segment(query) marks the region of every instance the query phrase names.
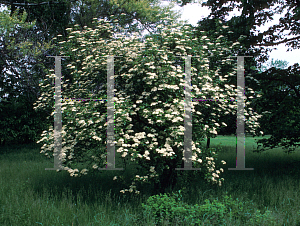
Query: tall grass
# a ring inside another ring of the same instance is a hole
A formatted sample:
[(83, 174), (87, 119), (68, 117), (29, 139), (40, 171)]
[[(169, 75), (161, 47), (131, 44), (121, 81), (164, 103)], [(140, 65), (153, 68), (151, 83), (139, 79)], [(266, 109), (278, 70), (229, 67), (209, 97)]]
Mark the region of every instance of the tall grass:
[[(39, 225), (48, 226), (57, 225), (71, 226), (80, 225), (84, 226), (93, 225), (155, 225), (151, 216), (142, 215), (141, 203), (145, 203), (151, 193), (152, 185), (145, 185), (143, 189), (144, 194), (137, 199), (128, 193), (124, 198), (119, 191), (124, 188), (111, 179), (113, 175), (118, 175), (118, 171), (112, 171), (96, 174), (89, 174), (81, 178), (74, 178), (69, 176), (68, 172), (45, 171), (45, 168), (52, 168), (53, 164), (41, 154), (39, 145), (23, 145), (21, 146), (9, 146), (0, 148), (0, 225), (18, 225), (27, 226)], [(285, 154), (282, 149), (274, 149), (260, 154), (251, 152), (256, 146), (254, 138), (246, 137), (246, 168), (254, 168), (254, 171), (229, 171), (228, 168), (235, 168), (236, 152), (234, 136), (219, 136), (211, 140), (211, 146), (217, 149), (219, 161), (224, 159), (227, 163), (222, 176), (225, 180), (222, 187), (214, 187), (210, 186), (196, 176), (187, 187), (187, 181), (181, 181), (187, 188), (187, 192), (183, 196), (184, 202), (191, 205), (203, 204), (205, 199), (213, 200), (220, 198), (226, 194), (245, 202), (250, 200), (254, 207), (263, 213), (267, 210), (272, 211), (272, 215), (276, 218), (276, 225), (300, 225), (300, 188), (299, 174), (300, 170), (300, 156), (298, 152), (290, 155)], [(238, 219), (227, 219), (228, 225), (239, 225)], [(118, 158), (118, 153), (116, 153), (116, 167), (122, 167), (121, 162)], [(127, 175), (134, 171), (134, 167), (127, 170)], [(181, 183), (174, 190), (182, 189)]]

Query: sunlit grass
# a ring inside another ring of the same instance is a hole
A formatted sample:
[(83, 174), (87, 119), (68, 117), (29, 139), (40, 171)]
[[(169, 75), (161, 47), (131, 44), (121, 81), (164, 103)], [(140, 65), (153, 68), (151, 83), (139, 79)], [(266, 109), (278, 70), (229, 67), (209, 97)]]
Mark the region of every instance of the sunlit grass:
[[(87, 175), (81, 178), (70, 177), (68, 172), (45, 171), (45, 168), (52, 168), (53, 164), (40, 153), (40, 146), (24, 145), (20, 146), (5, 147), (0, 149), (0, 225), (65, 225), (155, 225), (151, 216), (141, 218), (141, 202), (145, 203), (151, 192), (151, 185), (145, 185), (145, 193), (140, 198), (136, 199), (128, 193), (124, 198), (119, 192), (122, 188), (111, 177), (119, 174), (113, 171), (94, 175)], [(236, 138), (232, 136), (219, 136), (211, 140), (211, 147), (215, 148), (219, 154), (218, 161), (224, 160), (228, 163), (223, 167), (225, 171), (221, 176), (225, 178), (224, 185), (216, 188), (209, 185), (195, 176), (191, 184), (187, 186), (187, 181), (182, 181), (189, 191), (184, 194), (184, 202), (191, 205), (204, 203), (205, 199), (217, 199), (228, 193), (235, 199), (237, 198), (242, 201), (252, 200), (255, 208), (259, 209), (263, 214), (266, 209), (271, 210), (279, 225), (300, 225), (299, 209), (300, 203), (299, 187), (300, 189), (299, 174), (300, 156), (298, 152), (290, 155), (285, 154), (282, 149), (274, 149), (260, 154), (251, 152), (256, 147), (253, 137), (246, 137), (246, 155), (245, 160), (246, 168), (254, 168), (254, 171), (229, 171), (228, 168), (235, 168), (236, 150), (235, 146)], [(232, 222), (228, 220), (228, 225), (239, 225), (238, 220)], [(121, 162), (116, 158), (116, 167), (122, 167)], [(176, 190), (183, 187), (179, 184)]]

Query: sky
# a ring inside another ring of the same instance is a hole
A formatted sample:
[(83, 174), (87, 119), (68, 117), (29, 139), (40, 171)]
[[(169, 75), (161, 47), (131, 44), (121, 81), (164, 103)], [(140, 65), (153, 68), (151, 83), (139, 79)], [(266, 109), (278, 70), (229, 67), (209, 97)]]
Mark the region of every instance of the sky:
[[(211, 10), (210, 11), (208, 7), (201, 7), (199, 3), (190, 3), (183, 7), (175, 6), (173, 10), (181, 12), (182, 16), (181, 17), (182, 20), (187, 20), (190, 24), (195, 25), (197, 25), (197, 22), (203, 18), (208, 16), (209, 15)], [(270, 57), (269, 62), (272, 58), (275, 60), (281, 60), (286, 61), (290, 64), (288, 66), (292, 65), (295, 63), (299, 63), (300, 65), (300, 49), (295, 50), (287, 52), (287, 48), (284, 43), (279, 45), (275, 47), (278, 49), (268, 53)], [(277, 24), (279, 21), (280, 15), (275, 15), (274, 20), (267, 23), (263, 26), (259, 28), (257, 28), (261, 31), (265, 31), (270, 25)], [(241, 12), (237, 10), (235, 10), (228, 15), (230, 16), (225, 18), (229, 20), (232, 16), (237, 15), (237, 16), (241, 14)], [(167, 0), (163, 1), (162, 0), (162, 5), (167, 5), (171, 3)], [(4, 10), (7, 7), (0, 7), (0, 11)], [(282, 12), (285, 13), (286, 11)]]
[[(211, 10), (207, 7), (202, 7), (197, 3), (192, 3), (194, 4), (189, 4), (181, 8), (181, 7), (177, 6), (173, 8), (173, 10), (178, 11), (178, 10), (182, 12), (182, 16), (181, 19), (183, 20), (187, 20), (193, 25), (197, 25), (197, 22), (203, 18), (208, 16), (210, 14)], [(281, 44), (275, 47), (278, 49), (271, 52), (269, 52), (270, 60), (269, 58), (269, 62), (272, 58), (289, 62), (289, 66), (294, 64), (295, 63), (299, 63), (300, 65), (300, 49), (295, 50), (287, 52), (285, 51), (289, 48), (284, 45), (286, 44)], [(282, 16), (274, 14), (274, 20), (267, 23), (265, 25), (258, 28), (259, 31), (266, 31), (268, 27), (279, 23), (279, 18)], [(226, 20), (231, 18), (233, 16), (237, 16), (241, 15), (241, 11), (238, 11), (237, 9), (230, 13), (228, 17), (226, 17)], [(163, 5), (169, 4), (166, 0)], [(285, 9), (282, 14), (286, 14), (286, 10)], [(287, 38), (292, 37), (294, 36), (287, 36)]]

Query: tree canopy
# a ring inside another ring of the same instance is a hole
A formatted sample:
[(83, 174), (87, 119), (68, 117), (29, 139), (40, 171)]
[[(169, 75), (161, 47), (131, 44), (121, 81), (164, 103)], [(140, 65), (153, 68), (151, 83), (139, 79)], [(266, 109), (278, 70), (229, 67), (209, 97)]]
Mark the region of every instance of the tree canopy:
[[(229, 40), (235, 41), (240, 35), (244, 35), (245, 39), (241, 40), (241, 50), (234, 54), (254, 56), (254, 59), (249, 59), (245, 66), (245, 73), (246, 85), (254, 89), (261, 97), (255, 97), (252, 102), (253, 109), (264, 116), (259, 120), (266, 131), (271, 137), (260, 141), (264, 146), (258, 150), (265, 150), (276, 147), (284, 147), (292, 151), (298, 145), (300, 140), (299, 131), (297, 124), (300, 120), (298, 111), (299, 105), (299, 63), (287, 68), (277, 67), (272, 67), (265, 71), (259, 70), (261, 64), (267, 61), (269, 57), (268, 52), (272, 51), (271, 47), (275, 47), (279, 44), (285, 43), (289, 51), (300, 48), (299, 40), (300, 36), (300, 28), (299, 24), (300, 14), (300, 2), (291, 0), (250, 0), (246, 1), (232, 0), (208, 0), (201, 5), (209, 7), (212, 11), (208, 17), (198, 23), (199, 28), (215, 31), (214, 25), (214, 21), (217, 17), (234, 32), (228, 36)], [(278, 24), (271, 26), (265, 32), (260, 32), (257, 28), (272, 19), (274, 15), (284, 12), (286, 10), (285, 14), (280, 19)], [(226, 21), (226, 17), (234, 8), (238, 8), (242, 11), (240, 16), (234, 16), (230, 19)], [(295, 36), (288, 39), (287, 35)]]

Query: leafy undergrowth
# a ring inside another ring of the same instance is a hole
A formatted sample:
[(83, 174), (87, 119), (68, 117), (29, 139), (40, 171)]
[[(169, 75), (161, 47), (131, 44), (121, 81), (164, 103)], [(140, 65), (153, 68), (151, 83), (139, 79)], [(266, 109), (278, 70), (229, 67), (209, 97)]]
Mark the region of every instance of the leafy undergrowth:
[(234, 223), (237, 225), (260, 225), (276, 225), (276, 221), (271, 211), (267, 210), (263, 213), (259, 210), (255, 209), (253, 204), (251, 201), (245, 202), (241, 202), (237, 200), (233, 200), (230, 196), (225, 195), (221, 201), (206, 199), (204, 205), (189, 205), (182, 202), (182, 195), (180, 189), (178, 192), (170, 194), (163, 194), (152, 196), (147, 199), (146, 204), (142, 203), (143, 211), (143, 218), (153, 219), (155, 225), (226, 225)]

